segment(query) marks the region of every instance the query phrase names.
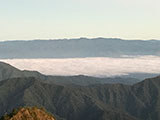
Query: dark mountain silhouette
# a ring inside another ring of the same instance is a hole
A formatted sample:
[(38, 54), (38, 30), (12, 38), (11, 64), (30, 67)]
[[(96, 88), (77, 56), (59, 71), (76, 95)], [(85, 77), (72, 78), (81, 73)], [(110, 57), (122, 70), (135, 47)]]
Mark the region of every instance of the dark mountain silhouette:
[[(9, 111), (19, 106), (32, 106), (34, 105), (39, 106), (43, 106), (49, 111), (61, 117), (65, 118), (69, 120), (80, 120), (83, 118), (84, 120), (93, 119), (101, 119), (103, 120), (102, 117), (107, 118), (104, 116), (109, 116), (118, 118), (121, 115), (122, 119), (126, 119), (130, 118), (132, 120), (134, 117), (129, 116), (128, 114), (119, 110), (118, 110), (106, 105), (99, 101), (92, 99), (92, 97), (86, 95), (74, 86), (73, 87), (69, 86), (70, 87), (64, 86), (51, 84), (47, 84), (35, 79), (36, 78), (15, 78), (11, 80), (2, 81), (0, 84), (0, 91), (4, 90), (4, 92), (0, 94), (0, 99), (4, 98), (2, 99), (5, 101), (0, 102), (0, 113), (5, 114), (3, 113), (7, 110)], [(106, 107), (103, 106), (105, 105)]]
[(43, 75), (36, 71), (25, 71), (27, 70), (22, 71), (6, 63), (2, 62), (0, 62), (0, 81), (3, 80), (11, 78), (22, 77), (35, 77), (44, 79), (44, 75)]
[(111, 38), (97, 38), (91, 39), (85, 38), (81, 38), (80, 39), (76, 39), (48, 40), (43, 40), (23, 41), (14, 41), (0, 42), (0, 58), (72, 58), (79, 57), (77, 58), (86, 57), (120, 57), (124, 55), (151, 55), (160, 56), (160, 41), (156, 40), (142, 41), (144, 40), (126, 40)]
[(9, 112), (14, 108), (21, 106), (38, 106), (43, 107), (53, 114), (65, 119), (70, 120), (130, 120), (160, 120), (160, 111), (159, 107), (160, 101), (160, 77), (158, 77), (147, 79), (141, 82), (131, 86), (120, 84), (98, 84), (87, 86), (63, 85), (52, 84), (41, 82), (43, 81), (36, 78), (30, 77), (25, 78), (16, 78), (5, 80), (0, 82), (0, 115), (2, 116), (6, 111)]
[(118, 77), (112, 78), (100, 78), (85, 76), (81, 75), (75, 76), (50, 76), (44, 75), (36, 71), (22, 71), (8, 64), (1, 62), (0, 63), (0, 81), (3, 80), (11, 78), (24, 77), (35, 77), (44, 80), (44, 82), (51, 83), (62, 84), (66, 84), (85, 85), (97, 84), (112, 83), (118, 83), (129, 84), (133, 84), (139, 82), (140, 80), (133, 78), (122, 78)]

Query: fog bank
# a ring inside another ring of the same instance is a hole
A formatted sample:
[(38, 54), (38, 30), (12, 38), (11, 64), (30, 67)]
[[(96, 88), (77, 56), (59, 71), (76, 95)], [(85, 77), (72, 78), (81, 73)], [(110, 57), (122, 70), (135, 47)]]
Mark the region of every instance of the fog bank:
[(160, 57), (154, 56), (140, 56), (139, 57), (135, 57), (115, 58), (107, 58), (103, 57), (95, 58), (79, 58), (59, 59), (4, 59), (0, 60), (0, 61), (8, 63), (22, 70), (35, 70), (48, 75), (78, 75), (99, 76), (109, 77), (113, 76), (122, 75), (126, 75), (130, 73), (160, 73)]

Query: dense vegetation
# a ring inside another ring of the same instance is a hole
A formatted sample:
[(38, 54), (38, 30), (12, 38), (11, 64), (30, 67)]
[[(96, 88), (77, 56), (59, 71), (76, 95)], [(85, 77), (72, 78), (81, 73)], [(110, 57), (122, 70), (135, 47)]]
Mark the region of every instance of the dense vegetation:
[(137, 119), (146, 120), (159, 120), (160, 118), (159, 114), (160, 114), (159, 106), (160, 102), (160, 76), (152, 79), (148, 79), (140, 83), (130, 86), (120, 84), (116, 84), (110, 85), (111, 84), (84, 86), (64, 85), (60, 85), (44, 83), (36, 78), (16, 78), (7, 80), (0, 82), (0, 116), (7, 112), (10, 112), (13, 108), (17, 108), (19, 106), (41, 106), (45, 108), (53, 114), (65, 119), (70, 120), (103, 120), (139, 120)]
[[(89, 84), (81, 86), (77, 84), (65, 84), (61, 82), (52, 82), (55, 80), (50, 76), (45, 76), (37, 72), (21, 71), (8, 65), (1, 63), (0, 69), (0, 73), (1, 79), (6, 79), (1, 81), (0, 82), (0, 117), (7, 113), (11, 113), (14, 108), (29, 106), (34, 106), (43, 107), (55, 116), (57, 120), (119, 120), (160, 120), (160, 111), (159, 107), (160, 103), (160, 76), (155, 78), (147, 79), (139, 83), (133, 85), (115, 84), (98, 84), (100, 83), (93, 84)], [(84, 79), (89, 79), (94, 80), (95, 78), (88, 77), (84, 76), (78, 76), (66, 77), (59, 77), (55, 77), (57, 81), (62, 79), (62, 81), (74, 81), (76, 77), (78, 82)], [(4, 116), (7, 118), (12, 116), (17, 112), (13, 111), (13, 113), (8, 116)]]

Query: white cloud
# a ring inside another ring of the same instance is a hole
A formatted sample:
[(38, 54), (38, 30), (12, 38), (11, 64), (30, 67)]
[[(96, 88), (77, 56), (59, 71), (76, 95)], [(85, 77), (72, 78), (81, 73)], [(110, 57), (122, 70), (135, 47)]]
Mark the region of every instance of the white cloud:
[(101, 58), (103, 57), (97, 58), (79, 58), (59, 59), (6, 59), (0, 60), (0, 61), (8, 63), (22, 70), (35, 70), (48, 75), (78, 75), (80, 74), (92, 76), (110, 76), (121, 75), (125, 75), (129, 73), (141, 73), (160, 73), (160, 57), (150, 56), (141, 56), (139, 57), (117, 58)]

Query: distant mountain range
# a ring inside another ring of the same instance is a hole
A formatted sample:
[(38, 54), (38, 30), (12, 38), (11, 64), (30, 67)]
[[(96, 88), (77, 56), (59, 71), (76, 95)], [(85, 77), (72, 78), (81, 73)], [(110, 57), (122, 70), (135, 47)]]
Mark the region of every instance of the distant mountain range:
[(78, 39), (72, 39), (52, 40), (43, 40), (23, 41), (12, 41), (0, 42), (0, 59), (9, 58), (74, 58), (79, 57), (77, 58), (90, 57), (115, 57), (130, 56), (145, 55), (149, 55), (160, 56), (160, 41), (158, 40), (150, 40), (146, 41), (140, 40), (126, 40), (110, 38), (97, 38), (91, 39), (85, 38), (82, 38)]

